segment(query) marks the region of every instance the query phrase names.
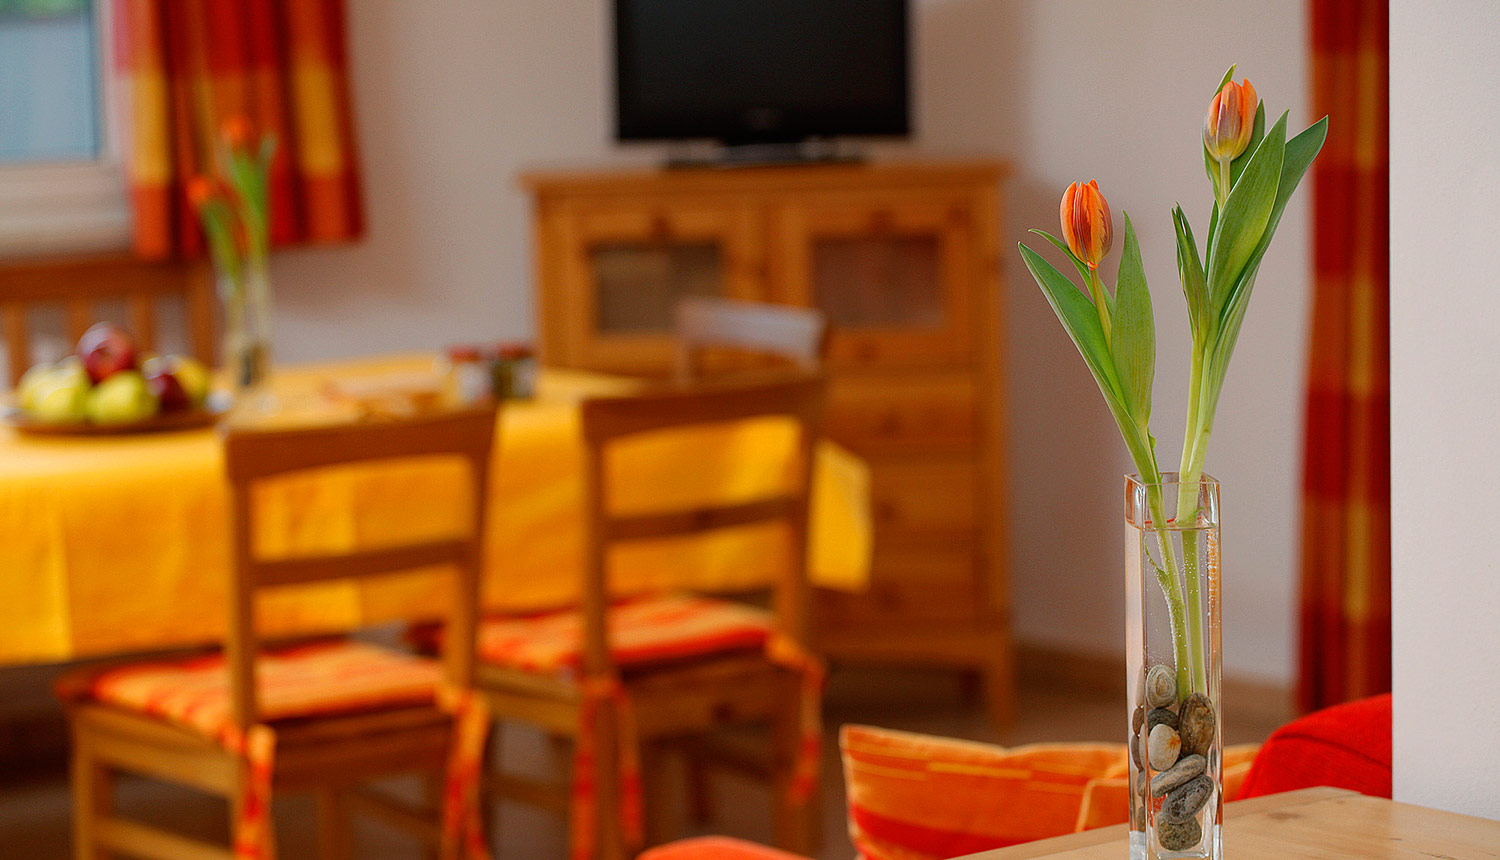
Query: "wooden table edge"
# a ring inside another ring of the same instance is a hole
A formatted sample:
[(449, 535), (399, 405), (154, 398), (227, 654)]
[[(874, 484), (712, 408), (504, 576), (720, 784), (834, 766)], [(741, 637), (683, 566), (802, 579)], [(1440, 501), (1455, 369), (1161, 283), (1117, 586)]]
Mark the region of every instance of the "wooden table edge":
[[(1012, 846), (971, 855), (961, 860), (1033, 860), (1068, 851), (1114, 842), (1124, 843), (1128, 837), (1128, 825), (1121, 824)], [(1356, 792), (1332, 787), (1316, 787), (1233, 802), (1225, 805), (1225, 819), (1230, 820), (1244, 816), (1336, 799), (1358, 796)]]

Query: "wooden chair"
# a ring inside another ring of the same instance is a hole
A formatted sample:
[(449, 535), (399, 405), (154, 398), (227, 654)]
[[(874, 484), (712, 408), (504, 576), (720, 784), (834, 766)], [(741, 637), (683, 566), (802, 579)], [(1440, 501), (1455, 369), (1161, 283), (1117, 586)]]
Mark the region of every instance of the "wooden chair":
[[(768, 779), (774, 786), (778, 842), (809, 853), (816, 838), (816, 751), (822, 668), (807, 654), (808, 614), (806, 553), (812, 458), (820, 430), (825, 386), (821, 378), (804, 377), (585, 401), (582, 409), (588, 542), (580, 608), (524, 618), (490, 618), (480, 625), (478, 682), (497, 721), (523, 721), (578, 744), (574, 760), (575, 794), (500, 772), (489, 783), (496, 795), (573, 813), (572, 857), (622, 858), (638, 834), (631, 833), (628, 806), (639, 794), (631, 763), (662, 751), (659, 741), (696, 737), (735, 722), (769, 722), (774, 740), (770, 757), (735, 756), (742, 769)], [(794, 480), (784, 494), (748, 502), (627, 515), (610, 510), (605, 467), (612, 443), (647, 433), (766, 416), (790, 418), (799, 428)], [(611, 550), (625, 544), (776, 521), (784, 524), (791, 540), (791, 567), (774, 587), (772, 611), (702, 596), (647, 596), (612, 603), (606, 569)], [(659, 809), (646, 809), (653, 841), (662, 836)], [(659, 767), (644, 768), (648, 781), (661, 773)]]
[[(495, 412), (484, 408), (394, 422), (278, 430), (230, 430), (223, 435), (232, 494), (235, 558), (225, 653), (184, 661), (127, 664), (80, 672), (60, 685), (72, 729), (75, 858), (101, 860), (118, 854), (160, 860), (199, 860), (256, 857), (254, 851), (269, 843), (271, 792), (311, 789), (318, 799), (320, 860), (346, 860), (351, 852), (348, 818), (351, 805), (382, 815), (453, 857), (459, 849), (451, 828), (444, 834), (435, 814), (357, 792), (358, 782), (402, 772), (427, 773), (431, 793), (454, 744), (471, 737), (476, 772), (487, 725), (482, 708), (464, 707), (471, 686), (488, 463), (495, 433)], [(421, 456), (460, 458), (467, 467), (473, 502), (468, 535), (331, 555), (262, 559), (255, 549), (256, 520), (251, 490), (266, 479), (343, 465)], [(263, 653), (253, 614), (257, 596), (281, 587), (378, 576), (440, 565), (453, 579), (443, 663), (346, 639), (306, 643)], [(234, 812), (233, 851), (119, 816), (113, 809), (113, 776), (120, 771), (142, 774), (227, 798)]]
[(129, 313), (128, 328), (144, 350), (154, 351), (158, 344), (160, 302), (171, 298), (182, 302), (184, 326), (190, 354), (207, 364), (213, 364), (216, 351), (214, 336), (214, 289), (208, 267), (202, 263), (146, 262), (123, 257), (95, 257), (64, 260), (48, 260), (0, 264), (0, 323), (3, 327), (10, 385), (14, 386), (33, 362), (34, 310), (50, 307), (63, 309), (70, 346), (99, 318), (97, 306), (102, 302), (123, 301)]
[(814, 310), (792, 306), (736, 300), (690, 297), (680, 302), (677, 308), (677, 328), (678, 350), (675, 375), (682, 381), (704, 378), (709, 369), (705, 354), (717, 350), (728, 350), (776, 359), (809, 374), (820, 371), (827, 338), (827, 322), (823, 314)]

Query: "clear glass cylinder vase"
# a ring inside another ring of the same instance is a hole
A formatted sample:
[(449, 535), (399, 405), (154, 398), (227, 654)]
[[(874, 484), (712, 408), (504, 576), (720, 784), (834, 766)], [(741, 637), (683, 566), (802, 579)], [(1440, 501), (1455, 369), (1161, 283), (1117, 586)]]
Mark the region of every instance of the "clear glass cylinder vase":
[(225, 322), (223, 363), (231, 376), (236, 411), (275, 412), (277, 403), (268, 385), (272, 358), (272, 343), (269, 276), (264, 270), (250, 270), (239, 284), (221, 275), (219, 287), (224, 306)]
[(1222, 858), (1221, 603), (1218, 481), (1208, 476), (1182, 483), (1176, 473), (1163, 473), (1160, 483), (1145, 483), (1137, 475), (1125, 478), (1128, 708), (1131, 769), (1130, 845), (1132, 858)]

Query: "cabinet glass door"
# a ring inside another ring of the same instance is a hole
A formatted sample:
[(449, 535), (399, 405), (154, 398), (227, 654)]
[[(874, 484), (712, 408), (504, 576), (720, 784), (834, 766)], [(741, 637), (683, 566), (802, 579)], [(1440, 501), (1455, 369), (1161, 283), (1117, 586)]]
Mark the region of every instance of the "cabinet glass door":
[(881, 363), (937, 365), (961, 361), (971, 353), (967, 292), (972, 278), (971, 235), (969, 211), (963, 202), (888, 196), (859, 203), (842, 202), (836, 206), (789, 206), (779, 217), (780, 259), (786, 268), (777, 282), (786, 301), (818, 308), (828, 316), (830, 327), (829, 359), (836, 364)]
[(623, 372), (657, 374), (669, 371), (675, 352), (675, 307), (688, 296), (754, 297), (765, 292), (756, 285), (755, 221), (746, 210), (729, 207), (690, 208), (676, 203), (655, 210), (648, 206), (591, 209), (574, 219), (576, 234), (568, 241), (572, 308), (571, 316), (588, 324), (572, 326), (570, 352), (582, 366)]

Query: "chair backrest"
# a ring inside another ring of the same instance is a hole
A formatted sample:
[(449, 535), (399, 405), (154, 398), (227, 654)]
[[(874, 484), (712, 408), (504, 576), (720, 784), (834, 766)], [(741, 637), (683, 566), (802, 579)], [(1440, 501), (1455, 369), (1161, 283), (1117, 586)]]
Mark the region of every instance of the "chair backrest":
[(677, 377), (684, 381), (703, 377), (703, 353), (710, 349), (728, 349), (778, 358), (790, 363), (803, 372), (814, 373), (820, 370), (826, 341), (827, 323), (823, 313), (807, 308), (746, 301), (697, 297), (690, 297), (678, 303), (676, 320), (678, 344)]
[(62, 309), (70, 342), (75, 342), (98, 318), (97, 303), (122, 300), (129, 315), (127, 326), (143, 350), (156, 351), (158, 343), (159, 304), (165, 299), (180, 300), (189, 352), (205, 364), (214, 364), (214, 296), (211, 272), (206, 264), (195, 262), (145, 262), (123, 257), (98, 257), (4, 264), (0, 269), (0, 313), (11, 387), (33, 362), (34, 310), (50, 307)]
[[(807, 551), (808, 515), (815, 448), (820, 437), (826, 385), (821, 375), (708, 385), (628, 396), (591, 399), (583, 403), (581, 418), (585, 447), (585, 501), (589, 533), (582, 604), (584, 623), (584, 670), (591, 675), (611, 671), (606, 622), (609, 597), (607, 565), (610, 549), (616, 544), (692, 535), (760, 523), (784, 522), (790, 539), (791, 567), (774, 586), (774, 608), (779, 632), (805, 647), (808, 633)], [(797, 424), (797, 438), (791, 486), (779, 494), (746, 502), (653, 511), (641, 514), (618, 514), (610, 510), (606, 481), (607, 457), (611, 443), (640, 434), (766, 417), (786, 418)]]
[[(472, 683), (490, 453), (494, 443), (497, 414), (493, 408), (477, 408), (386, 422), (364, 422), (303, 428), (258, 429), (229, 426), (224, 433), (226, 464), (231, 485), (235, 559), (227, 655), (231, 681), (233, 715), (239, 726), (253, 725), (258, 713), (253, 671), (260, 644), (254, 621), (254, 604), (259, 591), (285, 586), (386, 575), (439, 565), (450, 568), (455, 577), (445, 630), (444, 656), (449, 682), (461, 687)], [(435, 456), (460, 458), (467, 467), (472, 503), (468, 532), (465, 536), (342, 553), (269, 559), (258, 558), (255, 548), (257, 516), (252, 503), (254, 486), (263, 479), (351, 464)]]

